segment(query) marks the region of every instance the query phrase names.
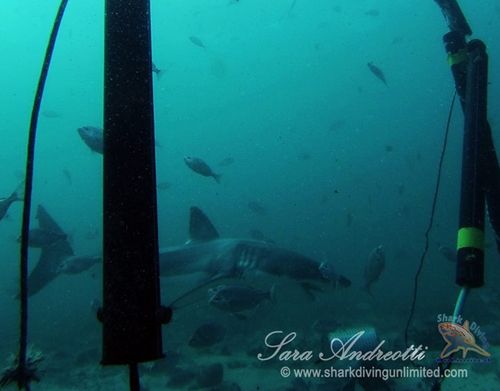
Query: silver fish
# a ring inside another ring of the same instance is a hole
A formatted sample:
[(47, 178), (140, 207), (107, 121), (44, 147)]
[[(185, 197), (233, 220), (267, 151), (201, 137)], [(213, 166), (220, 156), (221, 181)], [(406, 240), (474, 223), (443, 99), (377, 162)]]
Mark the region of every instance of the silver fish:
[(457, 258), (456, 251), (449, 247), (444, 245), (439, 245), (438, 249), (439, 253), (445, 257), (445, 258), (451, 262), (456, 262), (456, 256)]
[(256, 308), (262, 301), (267, 300), (274, 301), (274, 286), (266, 291), (243, 285), (220, 285), (214, 288), (210, 288), (208, 291), (209, 299), (210, 304), (224, 311), (234, 313), (238, 313)]
[(370, 61), (367, 65), (371, 72), (380, 80), (387, 86), (388, 86), (385, 76), (382, 70), (371, 62)]
[(157, 67), (153, 61), (152, 66), (152, 72), (156, 74), (157, 79), (160, 79), (164, 72), (164, 70)]
[(203, 324), (196, 329), (193, 334), (189, 341), (189, 346), (196, 348), (204, 348), (212, 346), (220, 342), (224, 339), (226, 333), (226, 329), (218, 323), (212, 321)]
[(184, 159), (185, 164), (193, 171), (203, 176), (209, 177), (213, 177), (217, 183), (220, 183), (220, 179), (221, 175), (214, 173), (208, 164), (201, 159), (196, 157), (192, 157), (186, 156)]
[(385, 252), (383, 246), (379, 245), (370, 253), (369, 260), (365, 266), (364, 273), (364, 279), (365, 283), (363, 289), (371, 295), (371, 285), (378, 280), (381, 274), (385, 267)]
[(206, 47), (202, 41), (198, 37), (194, 36), (190, 36), (189, 39), (193, 44), (197, 46), (202, 48), (206, 48)]
[[(85, 126), (77, 129), (80, 136), (84, 142), (91, 150), (100, 154), (103, 154), (104, 148), (104, 133), (103, 128), (96, 127), (92, 126)], [(155, 139), (155, 146), (159, 148), (161, 147), (160, 143)]]

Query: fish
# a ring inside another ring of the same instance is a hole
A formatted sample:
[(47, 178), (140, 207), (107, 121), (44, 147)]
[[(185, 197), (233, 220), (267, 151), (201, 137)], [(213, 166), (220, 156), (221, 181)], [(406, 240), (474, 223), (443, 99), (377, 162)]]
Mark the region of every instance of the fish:
[(237, 279), (243, 279), (250, 276), (265, 274), (274, 277), (286, 278), (295, 282), (300, 286), (304, 283), (312, 283), (335, 287), (347, 287), (351, 285), (351, 281), (346, 277), (336, 272), (330, 262), (321, 262), (292, 250), (281, 248), (272, 243), (255, 240), (236, 238), (221, 238), (217, 230), (210, 220), (200, 208), (193, 206), (190, 210), (189, 232), (190, 238), (185, 245), (162, 248), (159, 253), (160, 277), (164, 278), (199, 273), (203, 275), (201, 282), (214, 281), (224, 278)]
[(94, 152), (101, 154), (103, 154), (103, 129), (98, 127), (90, 126), (85, 126), (77, 129), (80, 136), (86, 145)]
[(439, 245), (438, 249), (439, 253), (449, 261), (452, 262), (456, 262), (457, 258), (456, 250), (454, 250), (451, 248), (447, 246), (443, 245)]
[(302, 152), (298, 154), (298, 159), (301, 160), (306, 161), (311, 159), (312, 157), (310, 153), (306, 152)]
[(194, 348), (205, 348), (210, 347), (218, 343), (222, 342), (226, 334), (226, 330), (223, 326), (216, 322), (211, 321), (203, 324), (196, 329), (190, 339), (188, 345)]
[[(86, 145), (94, 152), (98, 153), (102, 155), (104, 151), (104, 137), (103, 128), (92, 126), (85, 126), (77, 129), (80, 136)], [(161, 147), (161, 144), (155, 139), (155, 146), (159, 148)]]
[(0, 222), (7, 214), (8, 210), (13, 203), (18, 201), (22, 201), (24, 197), (24, 182), (22, 182), (8, 197), (0, 199)]
[(208, 290), (209, 304), (227, 312), (234, 313), (240, 313), (246, 311), (253, 310), (265, 300), (268, 300), (274, 302), (275, 289), (274, 285), (268, 290), (264, 290), (256, 289), (249, 286), (232, 284), (230, 285), (219, 285)]
[[(233, 382), (222, 382), (221, 384), (216, 387), (212, 388), (211, 387), (211, 391), (242, 391), (241, 388), (237, 383)], [(230, 367), (231, 369), (230, 365), (234, 362), (230, 362), (227, 364), (229, 369)]]
[[(56, 242), (60, 240), (66, 240), (67, 236), (64, 232), (54, 231), (38, 228), (34, 228), (29, 231), (29, 235), (28, 246), (35, 248), (44, 248), (52, 245)], [(21, 237), (19, 237), (17, 242), (21, 242)]]
[(346, 226), (349, 227), (352, 225), (354, 218), (354, 216), (352, 212), (348, 212), (346, 216)]
[(65, 178), (69, 185), (72, 185), (72, 178), (71, 174), (69, 170), (65, 168), (65, 169), (62, 170), (62, 172)]
[(199, 47), (206, 49), (206, 47), (204, 43), (198, 37), (194, 36), (190, 36), (189, 39), (193, 44)]
[(375, 66), (372, 62), (368, 62), (367, 65), (371, 72), (380, 80), (387, 86), (388, 86), (385, 76), (383, 72), (379, 67)]
[(198, 367), (198, 372), (195, 379), (197, 384), (198, 388), (208, 388), (212, 390), (221, 384), (223, 380), (224, 371), (222, 363), (216, 363)]
[(193, 369), (188, 369), (180, 367), (177, 367), (175, 371), (172, 371), (169, 380), (165, 386), (175, 388), (180, 388), (186, 386), (192, 382), (196, 374)]
[(45, 110), (41, 113), (43, 117), (50, 118), (59, 118), (61, 117), (60, 113), (57, 112), (52, 110)]
[(380, 11), (377, 9), (371, 9), (367, 11), (366, 10), (365, 15), (372, 16), (378, 16), (380, 15)]
[(296, 3), (297, 0), (292, 0), (288, 9), (287, 15), (290, 16), (295, 7)]
[(218, 166), (222, 167), (226, 167), (232, 165), (235, 161), (236, 160), (232, 157), (226, 157), (218, 163)]
[(58, 274), (62, 273), (67, 274), (78, 274), (83, 272), (91, 268), (96, 264), (101, 263), (102, 259), (100, 256), (73, 255), (63, 259), (56, 270)]
[[(28, 277), (28, 294), (31, 296), (37, 293), (58, 276), (61, 263), (67, 258), (75, 254), (67, 238), (59, 240), (51, 245), (42, 248), (39, 256), (38, 261)], [(38, 221), (39, 228), (48, 231), (61, 235), (61, 237), (66, 234), (58, 224), (42, 205), (38, 205), (36, 217)]]
[(377, 281), (385, 267), (385, 252), (383, 246), (379, 245), (371, 252), (367, 263), (364, 270), (364, 285), (363, 289), (372, 296), (371, 290), (370, 290), (373, 283)]
[(164, 72), (164, 70), (159, 68), (152, 62), (152, 71), (156, 76), (158, 80), (160, 79)]
[(332, 132), (338, 131), (339, 130), (345, 127), (346, 124), (345, 120), (341, 119), (337, 119), (332, 121), (329, 127), (329, 131)]
[(265, 206), (261, 203), (257, 201), (249, 201), (247, 205), (250, 210), (257, 215), (263, 216), (267, 215), (267, 210)]
[(90, 301), (90, 305), (89, 305), (91, 313), (97, 315), (102, 309), (102, 303), (100, 299), (96, 298), (95, 298)]
[[(160, 278), (203, 273), (202, 282), (216, 281), (223, 278), (234, 279), (242, 279), (263, 273), (270, 276), (286, 278), (296, 282), (305, 290), (313, 284), (321, 284), (333, 287), (347, 287), (351, 285), (351, 280), (335, 271), (332, 264), (325, 261), (320, 262), (292, 250), (278, 247), (273, 243), (262, 241), (233, 238), (221, 238), (212, 223), (199, 207), (191, 207), (189, 225), (190, 239), (185, 245), (161, 248), (159, 254)], [(83, 272), (99, 262), (101, 258), (97, 256), (76, 256), (66, 234), (43, 206), (39, 204), (36, 217), (40, 228), (66, 237), (49, 246), (42, 248), (37, 262), (28, 278), (29, 295), (32, 296), (40, 291), (59, 275), (63, 273), (71, 274)]]
[(184, 159), (185, 164), (193, 171), (203, 176), (208, 177), (212, 177), (218, 183), (220, 183), (220, 179), (221, 175), (214, 172), (206, 162), (199, 158), (195, 157), (185, 156)]
[(169, 182), (164, 181), (166, 182), (161, 182), (157, 184), (157, 189), (161, 191), (169, 189), (169, 188), (173, 185)]
[(438, 323), (438, 330), (447, 344), (443, 349), (439, 356), (443, 359), (446, 358), (462, 349), (462, 358), (464, 359), (469, 351), (472, 351), (484, 357), (489, 357), (492, 355), (477, 344), (474, 335), (470, 330), (469, 321), (465, 320), (462, 326), (458, 323), (446, 322)]

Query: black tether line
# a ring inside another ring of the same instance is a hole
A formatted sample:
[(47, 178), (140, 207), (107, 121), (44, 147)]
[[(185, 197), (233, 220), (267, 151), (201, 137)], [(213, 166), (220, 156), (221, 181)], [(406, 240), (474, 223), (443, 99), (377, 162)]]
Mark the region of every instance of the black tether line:
[(35, 150), (37, 123), (45, 84), (58, 32), (61, 22), (68, 0), (62, 0), (55, 19), (46, 51), (41, 73), (39, 79), (31, 115), (27, 149), (27, 157), (25, 179), (25, 187), (23, 207), (21, 240), (20, 253), (20, 339), (18, 359), (17, 383), (19, 389), (24, 388), (29, 391), (31, 378), (29, 370), (26, 365), (27, 353), (28, 325), (28, 244), (30, 225), (30, 218), (32, 195), (32, 188)]
[(424, 248), (422, 253), (417, 271), (414, 277), (414, 282), (411, 307), (404, 332), (405, 344), (408, 348), (408, 333), (414, 314), (416, 305), (418, 290), (418, 285), (419, 279), (429, 247), (429, 236), (433, 226), (433, 224), (441, 180), (442, 170), (447, 145), (450, 126), (453, 109), (457, 94), (456, 89), (450, 105), (446, 126), (444, 139), (439, 162), (435, 189), (433, 197), (431, 212), (428, 226), (425, 232), (425, 241)]

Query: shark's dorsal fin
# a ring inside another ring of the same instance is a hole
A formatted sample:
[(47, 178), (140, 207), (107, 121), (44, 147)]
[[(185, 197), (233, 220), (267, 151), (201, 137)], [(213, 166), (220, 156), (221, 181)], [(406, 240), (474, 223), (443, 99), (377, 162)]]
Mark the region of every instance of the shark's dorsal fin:
[(191, 241), (207, 241), (219, 238), (219, 234), (209, 219), (200, 208), (196, 207), (190, 207), (190, 213), (189, 232)]
[(36, 218), (38, 219), (39, 227), (43, 230), (49, 231), (51, 232), (64, 234), (64, 232), (54, 219), (53, 219), (42, 205), (38, 205), (37, 213)]
[(462, 327), (468, 331), (470, 331), (469, 321), (467, 320), (465, 320)]

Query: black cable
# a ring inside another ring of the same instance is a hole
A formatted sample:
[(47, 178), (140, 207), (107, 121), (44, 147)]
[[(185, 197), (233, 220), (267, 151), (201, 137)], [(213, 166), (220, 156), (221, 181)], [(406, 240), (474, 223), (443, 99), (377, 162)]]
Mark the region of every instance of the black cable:
[(28, 139), (26, 165), (25, 182), (24, 203), (23, 207), (20, 258), (20, 334), (17, 375), (16, 381), (19, 389), (24, 388), (29, 391), (30, 389), (30, 381), (36, 376), (31, 372), (36, 368), (29, 368), (27, 361), (28, 317), (28, 244), (30, 225), (30, 218), (32, 195), (32, 190), (34, 163), (37, 123), (45, 84), (58, 32), (61, 22), (68, 0), (62, 0), (56, 16), (48, 43), (32, 109)]
[(442, 149), (438, 166), (438, 170), (435, 189), (433, 197), (431, 212), (428, 226), (425, 232), (425, 241), (424, 248), (422, 253), (417, 271), (414, 278), (412, 302), (410, 311), (405, 328), (404, 336), (405, 340), (405, 344), (408, 348), (408, 332), (414, 315), (417, 298), (419, 277), (424, 265), (425, 258), (429, 248), (429, 237), (433, 224), (437, 202), (441, 179), (442, 169), (445, 154), (447, 146), (449, 132), (452, 114), (457, 94), (456, 89), (450, 105), (445, 131), (445, 134)]

